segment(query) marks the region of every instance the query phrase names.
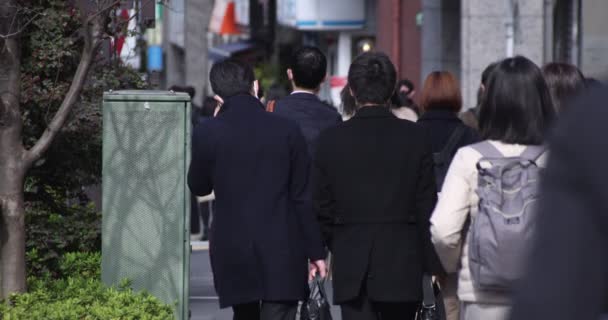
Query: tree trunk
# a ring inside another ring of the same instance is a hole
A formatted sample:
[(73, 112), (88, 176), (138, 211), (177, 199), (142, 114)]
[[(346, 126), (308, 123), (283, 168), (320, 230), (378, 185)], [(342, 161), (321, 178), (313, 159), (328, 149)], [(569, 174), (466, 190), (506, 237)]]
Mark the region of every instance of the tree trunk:
[(2, 239), (2, 247), (0, 253), (0, 258), (2, 262), (2, 297), (5, 298), (11, 293), (18, 292), (25, 292), (26, 288), (25, 247), (25, 225), (24, 218), (25, 214), (23, 198), (21, 186), (14, 186), (15, 192), (9, 195), (0, 195), (0, 206), (2, 213), (0, 228), (0, 232)]
[(26, 288), (25, 265), (25, 238), (23, 189), (25, 172), (24, 161), (25, 150), (22, 144), (22, 127), (21, 112), (19, 104), (20, 90), (20, 51), (18, 30), (20, 26), (16, 21), (19, 7), (15, 0), (9, 0), (0, 5), (0, 33), (5, 35), (0, 42), (1, 47), (0, 54), (0, 260), (0, 274), (2, 278), (1, 293), (0, 297), (5, 298), (11, 293), (18, 292), (24, 292)]

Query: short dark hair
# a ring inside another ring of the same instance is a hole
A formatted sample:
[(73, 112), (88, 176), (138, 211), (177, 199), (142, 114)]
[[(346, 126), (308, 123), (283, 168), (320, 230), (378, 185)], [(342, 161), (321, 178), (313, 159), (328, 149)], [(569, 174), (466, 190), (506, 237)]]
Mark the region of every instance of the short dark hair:
[(447, 109), (457, 113), (462, 109), (462, 99), (459, 85), (454, 75), (446, 71), (435, 71), (428, 75), (424, 82), (422, 91), (421, 102), (421, 107), (426, 111), (433, 109)]
[(415, 90), (415, 87), (412, 81), (408, 79), (403, 79), (399, 80), (396, 86), (397, 90), (398, 90), (403, 86), (407, 87), (409, 91), (405, 92), (409, 94), (409, 93)]
[(554, 117), (555, 113), (548, 88), (539, 67), (530, 60), (522, 56), (506, 59), (497, 64), (488, 79), (483, 106), (480, 111), (480, 132), (483, 139), (496, 140), (511, 144), (538, 145), (544, 142), (545, 135)]
[(394, 66), (386, 54), (377, 52), (366, 52), (355, 58), (350, 67), (348, 74), (348, 83), (353, 93), (355, 99), (359, 105), (368, 103), (381, 104), (386, 103), (391, 97), (395, 89), (396, 79), (396, 71)]
[(296, 86), (312, 90), (318, 89), (327, 74), (327, 61), (325, 55), (316, 47), (305, 46), (295, 51), (291, 59), (290, 68), (292, 70), (293, 80)]
[(232, 59), (228, 59), (214, 64), (211, 69), (209, 77), (211, 86), (214, 93), (224, 99), (240, 94), (251, 94), (253, 82), (255, 81), (255, 78), (253, 70), (250, 66), (240, 61)]
[(553, 62), (545, 65), (542, 69), (542, 73), (549, 88), (554, 106), (557, 112), (561, 112), (561, 107), (566, 99), (570, 98), (579, 93), (585, 88), (585, 79), (581, 71), (575, 66), (570, 64)]

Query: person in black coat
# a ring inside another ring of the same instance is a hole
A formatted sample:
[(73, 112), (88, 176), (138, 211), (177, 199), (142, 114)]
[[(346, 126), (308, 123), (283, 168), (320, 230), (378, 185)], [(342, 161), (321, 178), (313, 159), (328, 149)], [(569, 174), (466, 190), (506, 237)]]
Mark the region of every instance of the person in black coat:
[(257, 86), (252, 69), (245, 64), (232, 60), (227, 60), (214, 65), (209, 73), (212, 89), (223, 101), (219, 115), (194, 128), (192, 158), (188, 176), (189, 188), (197, 195), (207, 195), (213, 190), (216, 196), (214, 220), (210, 236), (210, 257), (216, 290), (222, 308), (232, 306), (235, 314), (234, 319), (295, 319), (298, 300), (306, 299), (308, 291), (308, 276), (307, 261), (311, 261), (311, 273), (325, 274), (324, 259), (326, 255), (322, 242), (319, 225), (313, 215), (309, 183), (310, 158), (303, 137), (296, 123), (266, 112), (254, 93)]
[[(479, 141), (479, 136), (476, 130), (465, 125), (458, 115), (462, 107), (462, 100), (459, 86), (457, 80), (450, 72), (444, 71), (435, 71), (428, 75), (424, 82), (421, 98), (421, 105), (423, 113), (418, 122), (421, 126), (425, 128), (430, 139), (432, 152), (437, 155), (448, 147), (446, 163), (435, 163), (436, 166), (442, 166), (445, 174), (453, 157), (459, 148), (475, 143)], [(441, 183), (444, 179), (439, 177), (439, 184), (436, 189), (441, 190)], [(446, 145), (450, 142), (450, 146)], [(450, 140), (454, 137), (453, 141)]]
[[(421, 98), (422, 115), (418, 121), (419, 125), (426, 129), (434, 156), (436, 181), (437, 190), (441, 190), (442, 184), (452, 159), (459, 148), (475, 143), (479, 141), (478, 133), (472, 128), (466, 126), (458, 116), (462, 106), (462, 99), (457, 80), (451, 73), (444, 71), (436, 71), (428, 75), (424, 82)], [(457, 274), (450, 274), (440, 279), (447, 320), (459, 320), (459, 302), (457, 296), (457, 287), (458, 279)]]
[(442, 269), (434, 252), (429, 233), (429, 218), (436, 201), (436, 192), (431, 149), (423, 129), (414, 123), (396, 118), (387, 107), (394, 88), (396, 72), (388, 57), (380, 53), (365, 53), (356, 58), (349, 70), (348, 83), (359, 108), (354, 117), (336, 127), (324, 131), (319, 138), (313, 170), (315, 210), (321, 223), (325, 240), (332, 254), (332, 269), (334, 292), (334, 303), (341, 305), (342, 319), (412, 319), (422, 298), (422, 277), (424, 272), (437, 273)]
[(292, 58), (290, 67), (287, 71), (288, 77), (292, 84), (293, 92), (288, 96), (277, 101), (274, 107), (273, 112), (286, 118), (291, 119), (298, 123), (307, 142), (310, 154), (312, 155), (316, 147), (316, 141), (321, 131), (328, 128), (336, 125), (342, 122), (342, 118), (335, 108), (321, 101), (316, 95), (319, 91), (320, 87), (326, 76), (327, 63), (326, 58), (318, 48), (312, 47), (303, 47), (295, 52)]
[[(589, 319), (605, 319), (608, 314), (608, 170), (608, 146), (606, 120), (608, 116), (608, 89), (599, 87), (591, 89), (572, 104), (572, 108), (566, 108), (549, 144), (549, 157), (546, 170), (543, 177), (539, 207), (537, 239), (525, 269), (526, 273), (515, 293), (511, 320), (549, 319), (554, 320)], [(581, 109), (585, 116), (581, 119)]]

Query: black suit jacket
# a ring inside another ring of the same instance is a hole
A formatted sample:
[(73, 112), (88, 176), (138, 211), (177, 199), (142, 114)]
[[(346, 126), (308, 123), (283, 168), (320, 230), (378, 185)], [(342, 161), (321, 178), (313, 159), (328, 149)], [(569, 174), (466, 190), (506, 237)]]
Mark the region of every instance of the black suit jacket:
[(260, 102), (250, 95), (239, 95), (226, 100), (219, 115), (194, 128), (192, 158), (187, 182), (195, 195), (205, 195), (214, 190), (216, 198), (212, 229), (210, 236), (210, 253), (215, 285), (222, 307), (259, 300), (278, 301), (303, 300), (307, 295), (307, 259), (316, 260), (325, 258), (325, 250), (322, 243), (319, 225), (313, 215), (309, 182), (310, 160), (305, 141), (296, 123), (266, 112)]
[(315, 189), (314, 194), (315, 209), (322, 226), (325, 239), (332, 253), (334, 303), (338, 304), (357, 297), (363, 285), (371, 299), (378, 301), (421, 301), (421, 278), (424, 271), (437, 271), (441, 268), (430, 241), (429, 218), (436, 202), (436, 193), (431, 150), (422, 128), (412, 122), (398, 119), (386, 107), (364, 107), (350, 120), (323, 133), (319, 138), (314, 170)]
[(608, 116), (608, 91), (605, 87), (594, 90), (565, 110), (571, 114), (565, 114), (550, 144), (549, 158), (542, 186), (539, 207), (538, 238), (526, 270), (526, 275), (517, 291), (511, 320), (545, 319), (558, 320), (585, 319), (600, 319), (600, 314), (606, 314), (608, 302), (608, 167), (608, 146), (606, 120)]
[(316, 142), (320, 133), (326, 129), (337, 125), (343, 121), (336, 109), (321, 101), (316, 95), (307, 93), (298, 92), (287, 96), (277, 101), (275, 106), (274, 113), (292, 120), (298, 123), (306, 140), (309, 149), (309, 153), (312, 155), (316, 149)]

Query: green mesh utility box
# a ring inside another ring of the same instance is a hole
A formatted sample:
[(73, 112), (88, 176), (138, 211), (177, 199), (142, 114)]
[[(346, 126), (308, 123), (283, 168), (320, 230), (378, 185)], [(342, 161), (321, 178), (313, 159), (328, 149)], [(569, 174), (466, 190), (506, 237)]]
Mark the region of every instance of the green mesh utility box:
[(162, 91), (118, 91), (103, 93), (103, 108), (102, 235), (102, 279), (107, 285), (117, 284), (124, 278), (131, 279), (134, 289), (147, 291), (167, 303), (176, 305), (175, 311), (176, 319), (188, 319), (189, 266), (190, 254), (189, 231), (189, 193), (186, 182), (187, 167), (189, 163), (190, 114), (190, 100), (187, 94)]

